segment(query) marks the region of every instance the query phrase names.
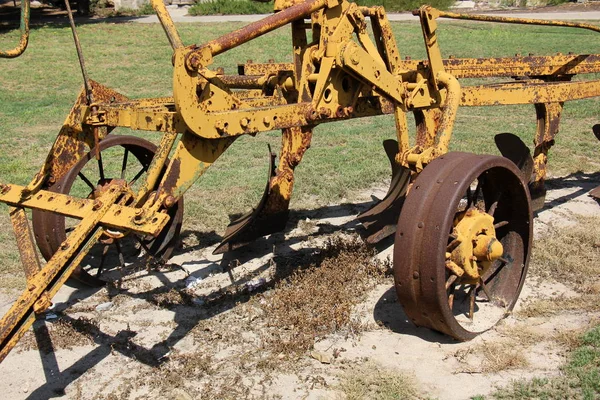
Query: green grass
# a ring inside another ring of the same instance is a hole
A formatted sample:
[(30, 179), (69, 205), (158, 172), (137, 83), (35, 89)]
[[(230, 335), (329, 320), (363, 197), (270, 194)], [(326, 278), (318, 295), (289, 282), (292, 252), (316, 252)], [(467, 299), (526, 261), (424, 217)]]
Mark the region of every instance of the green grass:
[[(510, 387), (498, 390), (489, 397), (491, 398), (505, 400), (532, 399), (596, 399), (600, 397), (600, 324), (585, 334), (581, 339), (582, 344), (570, 354), (569, 361), (562, 369), (562, 373), (559, 377), (545, 378), (536, 378), (529, 380), (516, 381)], [(482, 395), (477, 397), (483, 399)]]
[(426, 3), (421, 0), (357, 0), (356, 3), (362, 6), (382, 6), (389, 12), (411, 11), (419, 8), (423, 3), (439, 9), (446, 9), (454, 4), (454, 0), (428, 0)]
[[(82, 81), (69, 27), (49, 25), (33, 29), (28, 51), (16, 60), (1, 60), (0, 91), (0, 181), (26, 185), (37, 171), (80, 90)], [(323, 125), (316, 128), (313, 142), (297, 172), (297, 182), (292, 207), (315, 207), (356, 198), (356, 194), (389, 179), (389, 165), (381, 146), (382, 140), (395, 137), (394, 124), (391, 115)], [(172, 77), (171, 50), (159, 24), (137, 24), (108, 21), (81, 25), (78, 29), (90, 77), (132, 98), (167, 96), (171, 94)], [(267, 143), (277, 150), (280, 142), (279, 132), (270, 132), (254, 137), (243, 137), (233, 145), (186, 195), (186, 215), (184, 229), (223, 232), (230, 214), (244, 211), (256, 204), (264, 188), (267, 170)], [(517, 53), (552, 54), (558, 52), (599, 53), (597, 34), (583, 30), (440, 21), (440, 44), (444, 56), (469, 57), (508, 56)], [(459, 109), (451, 149), (484, 153), (495, 153), (493, 134), (512, 131), (531, 144), (535, 127), (535, 113), (532, 106), (483, 107)], [(566, 104), (560, 132), (550, 158), (550, 173), (567, 173), (579, 170), (592, 171), (597, 165), (597, 144), (590, 127), (597, 122), (598, 98)], [(237, 64), (252, 58), (257, 63), (272, 59), (291, 62), (291, 41), (289, 28), (285, 27), (216, 57), (214, 66), (224, 66), (226, 73), (235, 73)], [(392, 24), (402, 56), (425, 58), (421, 29), (416, 23), (402, 22)], [(202, 43), (243, 26), (236, 23), (201, 24), (181, 23), (178, 28), (185, 43)], [(7, 48), (16, 42), (17, 31), (0, 36), (0, 47)], [(156, 142), (160, 136), (152, 133), (135, 133)], [(0, 273), (7, 270), (6, 263), (0, 263)]]
[(198, 2), (188, 9), (188, 14), (193, 16), (200, 15), (224, 15), (267, 14), (273, 12), (273, 4), (270, 2), (260, 2), (249, 0), (210, 0), (206, 1)]

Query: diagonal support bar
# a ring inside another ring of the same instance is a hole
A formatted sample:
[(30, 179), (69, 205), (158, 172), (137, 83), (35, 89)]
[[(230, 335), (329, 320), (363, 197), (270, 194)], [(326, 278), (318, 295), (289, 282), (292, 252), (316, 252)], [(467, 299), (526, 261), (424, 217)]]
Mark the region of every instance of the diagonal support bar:
[[(44, 268), (28, 277), (26, 289), (0, 321), (0, 362), (5, 358), (34, 321), (36, 312), (42, 312), (49, 304), (48, 298), (52, 298), (102, 234), (99, 223), (103, 217), (122, 194), (122, 189), (115, 186), (95, 202), (87, 207), (87, 216), (75, 228), (72, 233), (48, 262)], [(23, 239), (29, 242), (28, 248), (33, 248), (32, 235), (24, 233), (15, 225), (15, 230), (19, 230)], [(17, 212), (13, 220), (20, 223), (25, 215)], [(35, 261), (28, 257), (29, 261)], [(33, 266), (30, 265), (27, 270)]]

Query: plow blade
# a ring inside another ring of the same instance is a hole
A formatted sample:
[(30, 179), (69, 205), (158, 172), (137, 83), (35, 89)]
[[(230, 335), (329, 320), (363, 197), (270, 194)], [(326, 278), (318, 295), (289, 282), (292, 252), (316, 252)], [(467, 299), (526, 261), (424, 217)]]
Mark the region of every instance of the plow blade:
[(526, 144), (516, 135), (509, 133), (503, 133), (495, 136), (495, 140), (497, 147), (503, 156), (512, 161), (521, 171), (524, 179), (527, 183), (529, 181), (533, 171), (534, 165), (533, 159), (530, 151)]
[(362, 213), (357, 217), (365, 229), (363, 233), (368, 243), (374, 244), (395, 233), (397, 221), (404, 202), (410, 178), (410, 170), (399, 165), (395, 160), (396, 155), (398, 152), (398, 143), (394, 140), (385, 140), (383, 145), (390, 162), (392, 170), (392, 178), (390, 186), (387, 193), (383, 199), (368, 210)]
[(532, 210), (535, 211), (542, 209), (545, 201), (546, 191), (543, 180), (536, 182), (533, 175), (534, 171), (534, 161), (528, 146), (516, 135), (509, 133), (503, 133), (495, 136), (495, 141), (498, 149), (504, 157), (512, 161), (520, 169), (525, 182), (529, 182), (529, 187), (532, 204)]
[(268, 178), (265, 190), (259, 203), (256, 208), (233, 221), (228, 225), (222, 241), (212, 254), (221, 254), (242, 247), (263, 236), (281, 231), (285, 228), (289, 214), (289, 210), (286, 206), (285, 210), (277, 212), (269, 212), (266, 207), (269, 197), (273, 195), (270, 185), (271, 179), (276, 176), (276, 171), (275, 164), (276, 154), (272, 152), (269, 145), (269, 157), (270, 157)]

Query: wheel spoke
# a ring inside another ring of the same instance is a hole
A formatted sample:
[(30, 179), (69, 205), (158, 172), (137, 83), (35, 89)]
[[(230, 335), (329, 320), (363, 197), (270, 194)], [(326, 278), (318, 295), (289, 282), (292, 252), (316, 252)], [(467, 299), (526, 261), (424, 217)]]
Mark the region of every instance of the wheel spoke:
[(100, 277), (100, 276), (102, 272), (107, 254), (109, 250), (110, 246), (108, 244), (103, 247), (103, 249), (100, 264), (96, 273), (96, 277)]
[(117, 249), (119, 261), (119, 265), (122, 270), (125, 266), (124, 258), (121, 246), (119, 240), (115, 240), (115, 242), (114, 242)]
[(121, 177), (119, 177), (123, 180), (125, 179), (127, 164), (128, 155), (129, 151), (126, 147), (125, 149), (122, 163), (121, 172)]
[(102, 158), (102, 153), (99, 153), (98, 156), (97, 160), (100, 178), (101, 180), (105, 180), (104, 168)]
[(511, 256), (510, 255), (506, 255), (502, 257), (500, 257), (496, 260), (501, 262), (501, 264), (494, 270), (490, 276), (486, 279), (485, 284), (488, 284), (491, 280), (495, 278), (498, 273), (507, 265), (511, 263), (513, 260)]
[(95, 189), (95, 187), (89, 179), (81, 172), (79, 172), (78, 175), (91, 189), (93, 192)]
[(147, 171), (146, 166), (143, 166), (142, 168), (134, 177), (129, 183), (130, 186), (134, 184), (142, 175), (142, 174)]
[(487, 212), (489, 215), (494, 216), (494, 214), (497, 208), (498, 204), (499, 201), (502, 194), (503, 193), (498, 193), (498, 194), (495, 201), (492, 203)]
[(132, 235), (133, 237), (141, 247), (144, 251), (146, 254), (150, 254), (150, 251), (146, 244), (142, 241), (140, 237), (136, 235)]
[(446, 249), (447, 252), (451, 252), (462, 243), (461, 242), (459, 239), (453, 239), (448, 245)]
[(483, 280), (483, 278), (480, 278), (479, 284), (482, 289), (488, 300), (488, 301), (492, 302), (493, 300), (493, 299), (488, 290), (486, 285)]
[(454, 287), (454, 285), (453, 285), (458, 278), (458, 276), (453, 274), (451, 275), (450, 275), (446, 282), (445, 287), (447, 291), (450, 287)]
[(507, 221), (502, 221), (500, 222), (499, 222), (495, 224), (494, 225), (494, 229), (498, 229), (509, 224), (509, 222)]
[(453, 284), (450, 288), (448, 296), (448, 304), (451, 312), (453, 310), (454, 298), (455, 292), (455, 287)]
[(469, 319), (473, 321), (474, 309), (475, 307), (476, 285), (472, 285), (469, 291)]

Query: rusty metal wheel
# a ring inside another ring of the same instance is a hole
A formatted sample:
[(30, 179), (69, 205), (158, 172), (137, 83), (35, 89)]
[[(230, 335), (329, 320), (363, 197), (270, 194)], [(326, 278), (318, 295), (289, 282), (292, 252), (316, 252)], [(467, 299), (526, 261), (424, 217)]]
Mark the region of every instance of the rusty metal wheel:
[[(156, 151), (156, 145), (146, 140), (131, 136), (110, 135), (99, 143), (100, 159), (96, 160), (94, 150), (87, 154), (65, 174), (63, 178), (47, 190), (84, 198), (93, 198), (101, 193), (104, 189), (112, 184), (126, 185), (129, 193), (133, 195), (145, 180), (146, 172)], [(172, 252), (181, 228), (183, 213), (183, 198), (167, 211), (172, 218), (157, 238), (140, 236), (129, 233), (106, 230), (99, 241), (88, 254), (82, 263), (73, 273), (73, 278), (89, 286), (99, 286), (104, 284), (105, 273), (110, 270), (109, 266), (123, 266), (140, 261), (142, 254), (158, 262), (167, 260)], [(34, 210), (32, 219), (35, 238), (42, 255), (46, 260), (50, 259), (78, 221), (56, 214)]]
[(502, 157), (464, 153), (448, 153), (430, 163), (417, 178), (407, 198), (399, 219), (395, 242), (394, 257), (395, 285), (399, 300), (408, 316), (416, 325), (430, 328), (447, 334), (459, 340), (469, 340), (492, 327), (514, 307), (525, 280), (532, 241), (532, 216), (530, 198), (526, 185), (518, 168), (509, 160)]

